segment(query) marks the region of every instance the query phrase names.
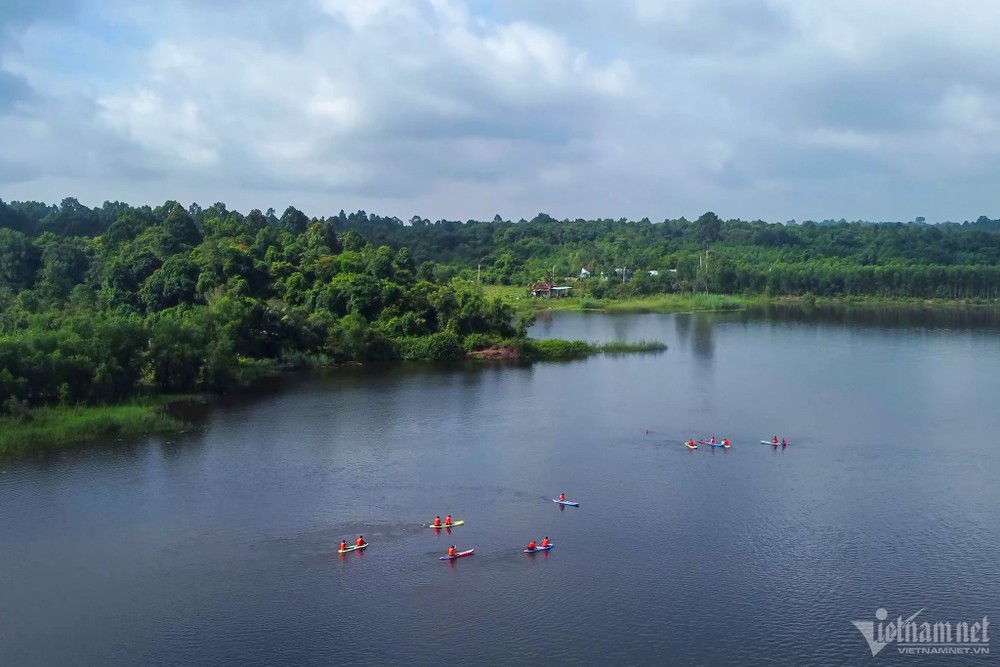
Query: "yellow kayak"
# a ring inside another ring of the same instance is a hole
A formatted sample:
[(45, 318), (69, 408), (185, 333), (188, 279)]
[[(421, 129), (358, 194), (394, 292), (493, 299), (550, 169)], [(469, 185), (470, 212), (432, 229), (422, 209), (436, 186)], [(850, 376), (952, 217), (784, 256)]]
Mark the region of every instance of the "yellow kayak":
[(437, 529), (448, 528), (465, 524), (464, 520), (453, 521), (451, 524), (446, 524), (442, 523), (439, 527), (431, 524), (426, 527)]
[(338, 553), (342, 554), (367, 548), (368, 543), (363, 543), (362, 545), (358, 545), (350, 546), (342, 550), (338, 548)]

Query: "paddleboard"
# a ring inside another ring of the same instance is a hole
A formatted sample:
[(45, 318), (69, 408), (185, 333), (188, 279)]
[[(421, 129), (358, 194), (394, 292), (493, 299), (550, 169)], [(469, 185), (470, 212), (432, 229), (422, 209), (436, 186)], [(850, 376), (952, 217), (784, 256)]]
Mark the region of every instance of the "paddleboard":
[(446, 524), (442, 523), (439, 527), (432, 524), (428, 525), (427, 527), (436, 529), (449, 528), (462, 525), (465, 523), (464, 520), (457, 520), (459, 521), (454, 521), (450, 524)]
[(338, 549), (338, 553), (342, 554), (353, 551), (362, 550), (368, 547), (368, 543), (364, 543), (358, 547), (358, 545), (350, 546), (343, 550)]
[(579, 507), (579, 502), (567, 501), (561, 501), (556, 499), (552, 499), (552, 502), (562, 505), (572, 506), (577, 507)]
[(775, 446), (782, 444), (780, 442), (776, 443), (772, 441), (768, 440), (761, 440), (760, 443)]
[(534, 549), (524, 549), (522, 553), (535, 553), (541, 551), (547, 551), (551, 549), (554, 545), (553, 543), (548, 546), (542, 547), (537, 547)]
[(452, 556), (445, 556), (439, 557), (439, 560), (452, 560), (463, 557), (468, 556), (473, 554), (475, 550), (471, 548), (470, 550), (459, 552)]

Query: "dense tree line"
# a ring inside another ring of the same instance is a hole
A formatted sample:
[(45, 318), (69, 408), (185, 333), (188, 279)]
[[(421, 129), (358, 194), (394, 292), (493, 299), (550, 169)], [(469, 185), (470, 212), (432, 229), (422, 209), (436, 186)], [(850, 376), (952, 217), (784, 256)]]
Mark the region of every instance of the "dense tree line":
[(37, 404), (114, 402), (147, 390), (177, 392), (200, 390), (223, 391), (282, 365), (296, 365), (314, 357), (336, 361), (411, 358), (447, 359), (461, 357), (467, 349), (516, 335), (512, 310), (497, 300), (488, 302), (473, 283), (438, 275), (432, 262), (418, 267), (407, 249), (372, 244), (356, 231), (338, 232), (336, 219), (311, 219), (291, 206), (279, 218), (273, 210), (241, 214), (218, 204), (206, 209), (170, 201), (156, 208), (110, 203), (92, 210), (69, 198), (57, 206), (28, 202), (0, 203), (0, 403), (4, 412), (17, 412)]
[(827, 296), (860, 295), (992, 299), (1000, 296), (1000, 221), (982, 217), (973, 223), (929, 225), (920, 223), (810, 222), (799, 224), (771, 224), (760, 221), (724, 220), (709, 212), (692, 222), (682, 219), (654, 223), (648, 220), (557, 220), (542, 214), (529, 221), (510, 222), (497, 217), (491, 222), (430, 221), (416, 217), (408, 222), (360, 213), (338, 217), (338, 227), (357, 231), (378, 244), (409, 248), (416, 262), (433, 261), (468, 276), (479, 274), (484, 282), (521, 285), (578, 275), (584, 266), (610, 278), (606, 281), (588, 281), (583, 289), (598, 296), (690, 291), (784, 295), (812, 294)]
[(227, 390), (281, 365), (297, 365), (315, 357), (336, 361), (409, 358), (455, 359), (467, 350), (525, 333), (528, 320), (515, 327), (510, 307), (485, 299), (475, 282), (526, 286), (547, 279), (561, 282), (587, 266), (596, 277), (577, 283), (578, 293), (617, 296), (689, 291), (783, 295), (855, 295), (995, 299), (1000, 295), (1000, 221), (985, 218), (961, 224), (833, 222), (789, 224), (724, 220), (709, 212), (694, 220), (556, 220), (542, 213), (529, 221), (430, 221), (416, 216), (407, 222), (359, 212), (312, 219), (291, 206), (279, 217), (274, 210), (238, 213), (219, 203), (208, 208), (169, 201), (155, 209), (112, 202), (91, 209), (68, 197), (57, 206), (35, 202), (0, 202), (0, 408), (11, 412), (36, 404), (115, 401), (143, 391)]

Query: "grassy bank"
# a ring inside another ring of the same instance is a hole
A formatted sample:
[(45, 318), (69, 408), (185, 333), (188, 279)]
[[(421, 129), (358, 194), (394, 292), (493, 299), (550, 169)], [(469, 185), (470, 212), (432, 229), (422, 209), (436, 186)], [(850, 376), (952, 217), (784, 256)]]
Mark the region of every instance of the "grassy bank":
[(498, 297), (521, 313), (539, 310), (573, 311), (634, 312), (680, 312), (737, 310), (749, 304), (766, 302), (767, 298), (697, 293), (665, 294), (625, 299), (597, 299), (589, 297), (571, 297), (547, 299), (533, 297), (527, 294), (527, 290), (521, 287), (488, 285), (483, 287), (486, 297), (491, 298)]
[(177, 430), (184, 426), (183, 422), (171, 417), (167, 410), (167, 403), (175, 398), (161, 398), (142, 400), (114, 406), (46, 407), (34, 409), (20, 417), (0, 417), (0, 457), (6, 458), (24, 455), (28, 453), (56, 449), (104, 436), (117, 435), (125, 437)]
[(816, 296), (809, 293), (797, 296), (733, 295), (702, 293), (683, 293), (654, 295), (624, 299), (599, 299), (588, 297), (571, 297), (548, 299), (531, 297), (524, 287), (487, 285), (482, 288), (488, 298), (498, 297), (521, 313), (544, 310), (561, 311), (596, 311), (614, 313), (725, 311), (738, 310), (751, 305), (780, 304), (810, 306), (814, 305), (833, 306), (893, 306), (923, 308), (1000, 308), (1000, 301), (985, 299), (954, 299), (877, 296)]

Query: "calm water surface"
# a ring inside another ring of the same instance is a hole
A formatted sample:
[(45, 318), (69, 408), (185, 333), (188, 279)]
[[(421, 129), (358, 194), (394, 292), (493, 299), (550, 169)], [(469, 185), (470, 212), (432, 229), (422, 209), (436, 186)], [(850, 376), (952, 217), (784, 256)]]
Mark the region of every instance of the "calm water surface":
[[(476, 365), (448, 368), (414, 365), (353, 369), (287, 380), (282, 391), (212, 409), (200, 429), (188, 433), (0, 465), (0, 665), (161, 665), (500, 664), (639, 665), (968, 664), (990, 658), (904, 656), (891, 645), (874, 659), (852, 620), (875, 620), (875, 610), (932, 621), (980, 620), (1000, 611), (999, 455), (1000, 329), (992, 314), (859, 313), (775, 311), (726, 314), (608, 316), (565, 314), (539, 318), (532, 335), (593, 340), (661, 339), (670, 346), (666, 353), (528, 366)], [(685, 450), (681, 441), (714, 436), (733, 441), (731, 450)], [(447, 535), (420, 526), (446, 512), (468, 522)], [(549, 554), (522, 555), (526, 542), (547, 535), (557, 545)], [(340, 558), (335, 546), (361, 533), (372, 546)], [(451, 564), (437, 559), (452, 543), (477, 554)], [(561, 510), (549, 500), (562, 491), (582, 506)], [(785, 449), (758, 444), (774, 434), (794, 443)]]

